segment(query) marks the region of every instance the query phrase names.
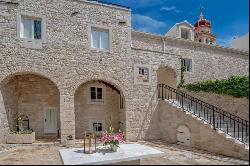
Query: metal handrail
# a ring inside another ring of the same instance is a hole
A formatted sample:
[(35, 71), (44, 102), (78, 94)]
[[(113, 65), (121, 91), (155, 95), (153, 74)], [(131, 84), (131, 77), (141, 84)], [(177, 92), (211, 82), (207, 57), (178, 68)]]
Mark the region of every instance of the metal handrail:
[(200, 118), (208, 123), (212, 125), (214, 130), (220, 130), (224, 132), (238, 140), (243, 143), (248, 145), (249, 143), (249, 123), (247, 120), (243, 119), (238, 116), (225, 111), (217, 107), (205, 102), (186, 93), (180, 90), (178, 90), (167, 85), (163, 84), (158, 84), (158, 98), (164, 100), (166, 99), (173, 102), (183, 109), (183, 111), (187, 111)]

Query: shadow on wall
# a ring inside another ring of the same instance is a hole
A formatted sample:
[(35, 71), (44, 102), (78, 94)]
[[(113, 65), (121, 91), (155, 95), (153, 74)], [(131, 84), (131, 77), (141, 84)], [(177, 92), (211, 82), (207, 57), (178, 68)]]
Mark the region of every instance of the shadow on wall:
[[(152, 96), (148, 102), (149, 103), (147, 108), (145, 112), (144, 113), (144, 117), (142, 121), (141, 127), (139, 131), (139, 133), (137, 137), (137, 140), (143, 139), (146, 140), (154, 140), (161, 139), (160, 125), (159, 116), (159, 112), (158, 93), (158, 89), (156, 88), (153, 95)], [(170, 67), (166, 66), (167, 67), (161, 67), (157, 70), (157, 74), (158, 84), (164, 84), (168, 85), (172, 87), (177, 87), (177, 83), (176, 74), (175, 70)]]
[(160, 132), (158, 124), (158, 120), (159, 118), (158, 114), (159, 110), (158, 103), (158, 92), (157, 87), (153, 95), (148, 102), (149, 104), (144, 114), (144, 118), (143, 118), (140, 130), (136, 141), (143, 139), (146, 140), (151, 140), (160, 139)]

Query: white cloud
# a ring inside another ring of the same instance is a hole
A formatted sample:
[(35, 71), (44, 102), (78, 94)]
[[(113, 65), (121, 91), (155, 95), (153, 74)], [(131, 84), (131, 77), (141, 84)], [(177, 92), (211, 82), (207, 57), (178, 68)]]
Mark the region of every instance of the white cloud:
[(166, 32), (169, 28), (169, 25), (167, 23), (160, 21), (159, 21), (148, 16), (138, 14), (134, 14), (132, 15), (132, 19), (134, 26), (134, 28), (139, 30), (142, 31), (147, 32), (160, 33), (162, 31)]
[(226, 36), (218, 38), (217, 39), (217, 45), (220, 45), (226, 47), (230, 47), (231, 45), (231, 41), (232, 43), (233, 36)]
[(163, 7), (159, 10), (164, 11), (175, 11), (173, 12), (178, 13), (182, 12), (175, 7), (175, 6), (165, 6)]

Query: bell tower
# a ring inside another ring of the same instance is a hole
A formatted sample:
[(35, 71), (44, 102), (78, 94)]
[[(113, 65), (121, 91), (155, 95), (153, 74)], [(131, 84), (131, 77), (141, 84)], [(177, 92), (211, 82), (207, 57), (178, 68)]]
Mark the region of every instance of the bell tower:
[(200, 13), (198, 21), (194, 24), (194, 40), (197, 42), (208, 44), (216, 45), (216, 37), (211, 31), (211, 22), (208, 20), (204, 19), (204, 9), (201, 5), (200, 8)]

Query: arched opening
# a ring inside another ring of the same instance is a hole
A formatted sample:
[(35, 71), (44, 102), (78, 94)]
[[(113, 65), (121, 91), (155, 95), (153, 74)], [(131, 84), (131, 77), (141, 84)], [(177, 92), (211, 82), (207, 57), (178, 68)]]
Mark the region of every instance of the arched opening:
[(177, 83), (176, 72), (174, 71), (175, 70), (169, 67), (162, 67), (158, 69), (157, 72), (158, 84), (164, 84), (172, 87), (175, 88), (177, 87)]
[(3, 105), (6, 112), (6, 118), (5, 120), (8, 125), (4, 127), (14, 131), (20, 130), (17, 124), (17, 118), (20, 115), (25, 116), (29, 123), (29, 128), (35, 132), (36, 139), (43, 138), (47, 138), (54, 139), (58, 138), (58, 134), (60, 127), (60, 103), (59, 91), (56, 85), (52, 81), (45, 77), (36, 74), (30, 73), (20, 73), (8, 77), (1, 82), (0, 90), (2, 95), (1, 96), (3, 100), (1, 104)]
[(191, 144), (190, 136), (190, 132), (189, 128), (184, 125), (180, 125), (177, 129), (177, 144), (179, 145), (188, 146), (188, 148)]
[(85, 83), (79, 86), (75, 93), (74, 99), (75, 103), (75, 129), (76, 139), (82, 139), (85, 131), (92, 131), (90, 132), (97, 131), (95, 132), (105, 131), (110, 123), (117, 133), (120, 130), (125, 132), (125, 99), (123, 94), (121, 90), (111, 83), (101, 80), (93, 80)]

